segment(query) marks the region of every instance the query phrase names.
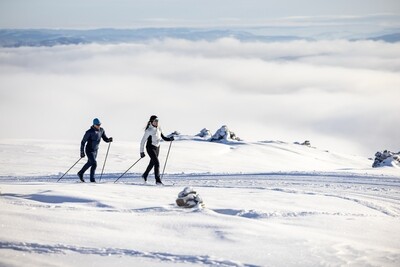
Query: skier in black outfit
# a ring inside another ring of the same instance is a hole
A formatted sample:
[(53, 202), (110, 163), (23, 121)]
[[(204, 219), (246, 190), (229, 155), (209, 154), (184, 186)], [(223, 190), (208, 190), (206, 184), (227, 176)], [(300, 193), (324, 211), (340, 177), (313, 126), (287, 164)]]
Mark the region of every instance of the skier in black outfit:
[[(114, 141), (112, 137), (108, 138), (105, 133), (104, 129), (100, 127), (101, 123), (99, 119), (93, 119), (93, 124), (91, 128), (87, 130), (81, 142), (80, 153), (81, 151), (81, 158), (85, 157), (85, 151), (88, 158), (88, 161), (82, 168), (78, 173), (78, 176), (81, 181), (84, 182), (83, 176), (87, 169), (91, 167), (90, 174), (90, 182), (95, 182), (95, 172), (97, 165), (96, 159), (100, 141), (101, 141), (101, 137), (106, 143)], [(86, 143), (86, 148), (84, 148)]]
[(175, 137), (168, 137), (170, 138), (164, 136), (160, 127), (158, 127), (158, 120), (157, 116), (153, 115), (148, 122), (145, 131), (144, 135), (141, 141), (140, 154), (141, 158), (145, 157), (144, 148), (146, 143), (146, 150), (150, 158), (150, 161), (146, 170), (142, 176), (145, 182), (147, 182), (147, 178), (152, 168), (154, 167), (155, 180), (157, 185), (163, 185), (163, 184), (160, 178), (160, 163), (158, 159), (160, 144), (161, 139), (168, 141), (173, 141)]

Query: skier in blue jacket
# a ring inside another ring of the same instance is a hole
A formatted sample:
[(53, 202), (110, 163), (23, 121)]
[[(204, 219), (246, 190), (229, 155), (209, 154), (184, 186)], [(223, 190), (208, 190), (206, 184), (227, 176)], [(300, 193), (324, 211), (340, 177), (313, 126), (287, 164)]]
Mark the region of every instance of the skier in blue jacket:
[(158, 158), (161, 138), (165, 141), (173, 141), (174, 137), (172, 136), (168, 138), (164, 136), (160, 127), (158, 127), (158, 117), (154, 115), (150, 117), (150, 118), (147, 124), (144, 135), (141, 141), (140, 150), (140, 154), (141, 158), (145, 157), (144, 149), (146, 144), (146, 151), (150, 158), (150, 161), (146, 170), (142, 176), (142, 177), (146, 183), (149, 173), (154, 166), (155, 181), (158, 186), (163, 184), (160, 178), (160, 164)]
[[(105, 133), (104, 129), (100, 127), (101, 123), (99, 119), (95, 117), (92, 127), (88, 130), (87, 130), (81, 142), (80, 153), (81, 151), (81, 158), (85, 157), (85, 151), (88, 158), (88, 161), (82, 168), (78, 173), (78, 176), (81, 181), (84, 182), (83, 176), (87, 169), (91, 167), (90, 174), (90, 182), (95, 182), (95, 172), (97, 165), (96, 159), (99, 146), (101, 139), (108, 143), (113, 141), (112, 137), (108, 138)], [(84, 147), (86, 143), (86, 148)]]

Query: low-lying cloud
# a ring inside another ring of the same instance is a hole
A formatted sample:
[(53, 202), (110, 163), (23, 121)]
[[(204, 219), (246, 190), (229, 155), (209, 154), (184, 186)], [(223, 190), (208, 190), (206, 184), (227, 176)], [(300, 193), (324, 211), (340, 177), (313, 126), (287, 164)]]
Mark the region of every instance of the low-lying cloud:
[(249, 140), (264, 140), (303, 141), (308, 138), (317, 146), (325, 148), (369, 155), (380, 149), (399, 150), (400, 112), (400, 45), (369, 41), (300, 41), (276, 43), (243, 42), (233, 39), (222, 39), (214, 42), (177, 40), (171, 39), (144, 43), (108, 45), (88, 45), (27, 48), (0, 48), (0, 108), (1, 138), (29, 138), (74, 139), (78, 142), (93, 117), (100, 117), (108, 133), (117, 139), (139, 141), (148, 116), (156, 114), (161, 117), (164, 131), (169, 132), (176, 130), (193, 135), (205, 126), (213, 131), (223, 124), (228, 124), (241, 138)]

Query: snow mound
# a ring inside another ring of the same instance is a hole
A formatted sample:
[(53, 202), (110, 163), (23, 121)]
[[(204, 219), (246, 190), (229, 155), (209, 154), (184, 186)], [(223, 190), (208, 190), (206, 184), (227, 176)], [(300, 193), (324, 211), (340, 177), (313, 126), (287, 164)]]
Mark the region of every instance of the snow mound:
[(396, 167), (400, 168), (400, 152), (396, 153), (386, 150), (385, 150), (382, 152), (378, 151), (375, 155), (375, 159), (373, 165), (371, 166), (375, 168), (387, 166), (392, 167)]

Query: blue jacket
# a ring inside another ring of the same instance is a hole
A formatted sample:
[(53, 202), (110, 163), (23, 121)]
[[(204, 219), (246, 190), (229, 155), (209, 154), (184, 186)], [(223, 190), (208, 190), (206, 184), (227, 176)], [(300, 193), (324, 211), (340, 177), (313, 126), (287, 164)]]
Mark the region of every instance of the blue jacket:
[(99, 144), (102, 138), (105, 142), (109, 142), (109, 138), (107, 137), (103, 128), (101, 128), (98, 130), (94, 127), (93, 126), (88, 130), (87, 130), (81, 142), (81, 154), (84, 150), (85, 144), (87, 143), (85, 151), (90, 152), (97, 151), (99, 147)]

